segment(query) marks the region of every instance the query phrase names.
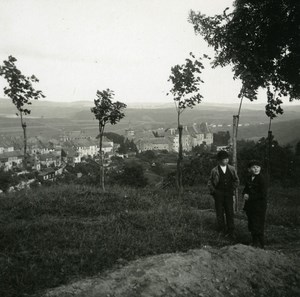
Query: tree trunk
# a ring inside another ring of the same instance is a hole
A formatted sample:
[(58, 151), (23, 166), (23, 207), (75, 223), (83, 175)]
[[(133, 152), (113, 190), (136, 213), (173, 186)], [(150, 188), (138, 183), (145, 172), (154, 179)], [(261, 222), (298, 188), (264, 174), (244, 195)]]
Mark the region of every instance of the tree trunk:
[(100, 180), (100, 187), (101, 187), (103, 191), (105, 191), (105, 187), (104, 170), (103, 157), (102, 144), (103, 140), (104, 126), (101, 126), (99, 123), (99, 154), (100, 162), (99, 160)]
[(233, 151), (232, 160), (233, 165), (237, 170), (237, 139), (238, 121), (238, 117), (239, 116), (235, 115), (233, 117), (233, 128), (232, 145), (232, 153)]
[(182, 132), (183, 128), (181, 124), (180, 123), (180, 111), (178, 111), (178, 124), (179, 142), (178, 156), (177, 163), (177, 182), (176, 180), (178, 192), (178, 197), (181, 198), (183, 191), (182, 171), (182, 161), (183, 157), (182, 140)]
[(22, 112), (20, 112), (21, 124), (23, 131), (23, 156), (24, 154), (23, 161), (23, 166), (25, 170), (27, 166), (27, 135), (26, 131), (27, 125), (23, 120), (23, 116)]
[[(233, 116), (233, 140), (232, 144), (233, 156), (233, 165), (235, 168), (237, 173), (238, 171), (237, 152), (237, 139), (239, 123), (240, 116), (242, 104), (243, 102), (243, 97), (242, 95), (240, 102), (238, 112), (238, 114)], [(234, 208), (235, 212), (239, 211), (238, 210), (238, 204), (239, 196), (238, 187), (235, 191)]]
[(270, 180), (271, 166), (271, 162), (270, 164), (271, 158), (271, 153), (272, 141), (273, 137), (271, 129), (272, 120), (270, 117), (268, 132), (267, 144), (266, 161), (266, 172), (267, 182), (269, 186)]
[[(237, 141), (238, 123), (238, 115), (234, 115), (233, 118), (233, 131), (232, 142), (233, 160), (232, 158), (233, 165), (237, 172)], [(234, 211), (237, 212), (238, 210), (238, 189), (236, 189), (235, 192), (234, 207)]]

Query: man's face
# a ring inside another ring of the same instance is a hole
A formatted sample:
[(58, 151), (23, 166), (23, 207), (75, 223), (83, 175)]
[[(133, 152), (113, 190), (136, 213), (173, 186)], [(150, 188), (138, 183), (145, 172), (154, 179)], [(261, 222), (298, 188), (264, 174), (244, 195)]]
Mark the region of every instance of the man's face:
[(258, 175), (260, 173), (261, 169), (261, 167), (257, 165), (252, 165), (254, 166), (250, 167), (250, 170), (251, 174), (256, 175)]
[(220, 160), (220, 164), (221, 166), (225, 166), (228, 165), (229, 161), (229, 158), (225, 158), (225, 159)]

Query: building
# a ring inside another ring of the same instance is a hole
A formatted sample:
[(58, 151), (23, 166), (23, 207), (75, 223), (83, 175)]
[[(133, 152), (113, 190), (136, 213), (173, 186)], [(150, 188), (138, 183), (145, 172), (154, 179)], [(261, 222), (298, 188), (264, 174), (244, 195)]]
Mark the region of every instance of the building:
[(201, 122), (203, 123), (194, 123), (192, 126), (192, 127), (195, 132), (195, 136), (193, 142), (193, 146), (200, 145), (204, 143), (206, 143), (207, 146), (211, 146), (213, 143), (213, 134), (210, 130), (207, 123), (205, 122)]
[(26, 163), (26, 168), (30, 168), (34, 170), (39, 171), (41, 170), (41, 164), (39, 159), (37, 155), (28, 155), (26, 159), (27, 165)]
[(230, 146), (228, 145), (226, 146), (216, 146), (216, 150), (217, 152), (221, 151), (225, 151), (229, 152), (230, 150)]
[(0, 137), (0, 154), (10, 152), (22, 147), (19, 147), (19, 140), (18, 142), (18, 146), (16, 146), (16, 141), (14, 137), (10, 137), (2, 135)]
[(60, 166), (61, 164), (61, 151), (57, 151), (53, 152), (50, 152), (52, 153), (38, 155), (37, 157), (41, 165), (44, 166), (48, 167), (51, 166)]
[(0, 154), (6, 153), (9, 152), (13, 152), (14, 150), (14, 146), (12, 144), (6, 143), (1, 143), (0, 146)]
[(78, 152), (74, 149), (70, 147), (64, 147), (61, 152), (62, 161), (66, 164), (73, 166), (76, 164), (81, 162), (81, 157)]
[(98, 147), (96, 139), (92, 140), (93, 139), (85, 139), (81, 138), (83, 139), (76, 139), (71, 141), (74, 147), (78, 153), (80, 157), (93, 157), (97, 155), (99, 150), (99, 145)]
[(103, 143), (102, 144), (102, 152), (103, 150), (104, 154), (108, 154), (112, 153), (114, 148), (113, 144), (112, 144), (109, 142), (105, 142)]
[(107, 153), (108, 154), (112, 153), (114, 149), (114, 142), (109, 139), (108, 138), (104, 136), (102, 140), (102, 150), (104, 153), (105, 154)]
[[(63, 148), (71, 148), (77, 152), (80, 158), (85, 157), (96, 157), (99, 153), (99, 141), (98, 139), (89, 137), (90, 138), (81, 138), (65, 141), (62, 145)], [(110, 140), (106, 137), (103, 137), (102, 142), (102, 151), (105, 153), (110, 153), (113, 151), (114, 147), (114, 142)]]
[[(209, 148), (213, 143), (213, 134), (210, 130), (207, 124), (207, 123), (195, 123), (191, 125), (184, 126), (182, 132), (182, 145), (183, 151), (191, 151), (194, 146), (200, 145), (205, 143)], [(179, 134), (178, 129), (172, 128), (170, 128), (165, 131), (165, 135), (167, 135), (172, 139), (173, 145), (173, 150), (177, 152), (179, 151)]]
[(136, 145), (139, 152), (148, 151), (146, 150), (160, 151), (164, 150), (171, 151), (172, 149), (172, 143), (168, 138), (164, 137), (154, 137), (150, 138), (143, 138), (136, 141)]
[(133, 140), (135, 142), (139, 140), (140, 139), (152, 138), (155, 137), (155, 136), (152, 130), (142, 130), (140, 131), (135, 131), (135, 136)]
[[(194, 145), (194, 143), (193, 141), (195, 136), (191, 134), (188, 128), (189, 127), (184, 127), (182, 131), (182, 147), (183, 151), (190, 151)], [(176, 151), (180, 150), (179, 149), (179, 134), (176, 134), (174, 141), (174, 144), (176, 144)], [(178, 143), (178, 147), (177, 149), (177, 145)]]
[(38, 178), (41, 182), (48, 181), (54, 181), (55, 179), (55, 170), (52, 168), (47, 168), (45, 169), (38, 174)]
[(23, 159), (23, 153), (19, 150), (15, 151), (7, 152), (0, 154), (0, 167), (3, 167), (5, 171), (7, 171), (12, 169), (15, 167), (22, 167)]
[(60, 137), (60, 141), (63, 142), (82, 139), (87, 139), (92, 138), (88, 135), (87, 135), (85, 131), (79, 130), (81, 131), (74, 131), (64, 132)]
[(39, 136), (35, 136), (37, 137), (32, 137), (28, 139), (28, 151), (32, 154), (48, 154), (54, 150), (54, 149), (51, 144), (50, 144), (46, 138)]
[(130, 140), (134, 139), (135, 137), (135, 131), (133, 129), (129, 128), (130, 129), (126, 129), (125, 132), (125, 137), (129, 139)]

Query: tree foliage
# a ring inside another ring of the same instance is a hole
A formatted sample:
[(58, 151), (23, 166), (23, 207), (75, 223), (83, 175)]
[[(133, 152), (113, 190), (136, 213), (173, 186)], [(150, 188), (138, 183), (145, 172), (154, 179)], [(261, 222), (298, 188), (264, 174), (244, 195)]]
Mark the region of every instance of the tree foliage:
[(125, 139), (120, 145), (120, 147), (118, 149), (118, 153), (122, 154), (126, 154), (132, 152), (136, 152), (134, 153), (138, 152), (138, 150), (133, 140)]
[[(204, 67), (202, 62), (202, 58), (196, 59), (194, 55), (190, 52), (190, 57), (186, 59), (184, 64), (181, 65), (177, 64), (171, 68), (171, 74), (168, 81), (172, 82), (172, 87), (170, 91), (174, 101), (176, 109), (177, 115), (178, 128), (179, 138), (179, 145), (177, 165), (177, 185), (179, 197), (180, 197), (183, 191), (182, 163), (183, 156), (182, 141), (182, 126), (180, 122), (180, 117), (186, 108), (193, 108), (197, 104), (201, 103), (203, 96), (199, 93), (200, 89), (200, 85), (203, 81), (200, 76)], [(208, 55), (203, 55), (203, 59), (209, 59)]]
[(17, 116), (20, 116), (22, 129), (23, 129), (24, 141), (24, 166), (27, 167), (26, 157), (27, 159), (27, 136), (26, 131), (27, 125), (24, 120), (23, 116), (32, 113), (28, 106), (32, 104), (31, 100), (37, 100), (45, 97), (41, 91), (37, 90), (33, 87), (33, 83), (40, 82), (34, 75), (28, 76), (23, 75), (20, 70), (16, 67), (15, 62), (18, 60), (12, 56), (8, 56), (8, 60), (3, 61), (3, 64), (0, 68), (0, 76), (4, 77), (8, 84), (8, 86), (4, 88), (4, 94), (10, 98), (18, 111)]
[(125, 162), (122, 167), (118, 172), (111, 173), (110, 180), (114, 182), (119, 184), (138, 188), (145, 187), (148, 183), (147, 179), (144, 175), (145, 171), (142, 165), (136, 162), (132, 161), (133, 162)]
[(109, 89), (101, 91), (97, 90), (96, 94), (97, 98), (94, 101), (95, 106), (91, 108), (91, 112), (93, 113), (95, 117), (98, 121), (99, 129), (99, 140), (100, 170), (100, 184), (103, 190), (105, 190), (104, 183), (104, 174), (103, 157), (102, 144), (105, 126), (108, 124), (114, 125), (120, 121), (125, 115), (123, 111), (126, 107), (126, 104), (118, 101), (114, 102), (112, 101), (114, 96), (114, 92)]
[(298, 141), (296, 145), (295, 151), (296, 155), (296, 156), (300, 156), (300, 141)]
[(120, 121), (126, 115), (122, 112), (126, 108), (126, 104), (123, 103), (118, 101), (114, 102), (112, 101), (114, 96), (114, 92), (109, 89), (105, 89), (107, 90), (100, 91), (98, 90), (96, 94), (97, 98), (94, 101), (95, 106), (91, 108), (91, 112), (93, 113), (95, 117), (98, 121), (100, 126), (104, 128), (105, 127), (107, 123), (109, 123), (113, 125)]
[(282, 146), (272, 137), (271, 144), (271, 149), (270, 160), (267, 160), (268, 156), (269, 139), (265, 138), (261, 138), (258, 142), (250, 141), (244, 141), (246, 140), (239, 141), (239, 146), (240, 148), (238, 152), (240, 178), (241, 177), (242, 183), (247, 175), (247, 165), (249, 161), (254, 159), (259, 160), (262, 162), (264, 174), (266, 171), (268, 161), (270, 165), (270, 184), (279, 183), (285, 185), (294, 186), (300, 182), (299, 176), (300, 164), (297, 160), (297, 154), (293, 152), (292, 147), (288, 145), (286, 146)]
[(213, 62), (214, 67), (232, 65), (234, 77), (242, 80), (242, 87), (239, 96), (244, 96), (252, 101), (257, 99), (257, 90), (264, 87), (267, 91), (267, 98), (266, 113), (271, 119), (283, 112), (281, 105), (283, 97), (288, 97), (290, 101), (300, 98), (300, 2), (296, 0), (236, 0), (231, 13), (227, 7), (223, 13), (211, 17), (204, 14), (191, 11), (189, 21), (193, 24), (195, 32), (201, 35), (215, 51), (215, 56)]
[[(204, 67), (202, 62), (202, 58), (196, 59), (194, 55), (190, 52), (190, 58), (187, 58), (185, 64), (180, 65), (178, 64), (171, 68), (171, 74), (168, 81), (172, 82), (172, 87), (170, 92), (176, 105), (177, 112), (181, 113), (187, 108), (193, 108), (197, 104), (201, 103), (203, 96), (199, 93), (200, 89), (200, 85), (203, 81), (200, 76)], [(209, 56), (204, 55), (205, 59)]]
[(193, 155), (199, 155), (205, 152), (208, 152), (209, 150), (209, 148), (206, 144), (206, 142), (203, 142), (202, 144), (194, 146), (191, 151)]
[(213, 133), (213, 141), (215, 145), (220, 146), (224, 146), (229, 145), (230, 138), (230, 134), (229, 131), (220, 131), (216, 133)]
[(118, 133), (108, 132), (104, 132), (104, 136), (105, 136), (109, 139), (113, 141), (113, 142), (117, 144), (121, 144), (125, 141), (125, 137), (122, 135), (116, 134)]
[(45, 97), (40, 90), (35, 90), (32, 83), (40, 82), (34, 75), (28, 76), (23, 75), (20, 70), (16, 67), (15, 62), (18, 60), (12, 56), (8, 56), (8, 60), (3, 61), (3, 65), (0, 68), (0, 76), (4, 77), (8, 83), (8, 87), (4, 87), (4, 94), (10, 98), (16, 107), (19, 112), (25, 115), (30, 114), (31, 112), (26, 105), (32, 105), (31, 99), (37, 100)]
[(13, 182), (13, 177), (11, 172), (7, 172), (0, 168), (0, 190), (3, 190), (1, 191), (6, 192), (12, 184)]
[(151, 164), (157, 159), (157, 157), (154, 151), (150, 150), (146, 150), (148, 151), (144, 151), (138, 154), (138, 158), (140, 158), (142, 160)]

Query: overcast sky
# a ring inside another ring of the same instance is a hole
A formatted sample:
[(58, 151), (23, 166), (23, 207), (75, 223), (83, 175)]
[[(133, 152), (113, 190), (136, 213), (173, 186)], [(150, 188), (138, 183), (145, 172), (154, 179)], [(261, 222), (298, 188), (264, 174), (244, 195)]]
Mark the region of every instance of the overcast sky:
[[(171, 66), (182, 63), (191, 51), (198, 56), (204, 53), (212, 54), (201, 37), (195, 35), (192, 25), (186, 20), (191, 9), (211, 15), (222, 12), (226, 7), (232, 5), (233, 0), (76, 0), (0, 0), (0, 62), (12, 55), (18, 59), (18, 66), (25, 75), (35, 74), (41, 81), (36, 87), (42, 90), (46, 96), (46, 100), (59, 101), (93, 100), (97, 89), (101, 90), (109, 88), (115, 91), (116, 99), (127, 103), (138, 102), (171, 102), (171, 98), (165, 95), (171, 87), (167, 81)], [(237, 96), (240, 85), (238, 81), (233, 81), (231, 68), (210, 69), (209, 65), (203, 74), (204, 84), (201, 91), (205, 102), (222, 103), (238, 102)], [(0, 78), (0, 97), (3, 97), (4, 80)]]

